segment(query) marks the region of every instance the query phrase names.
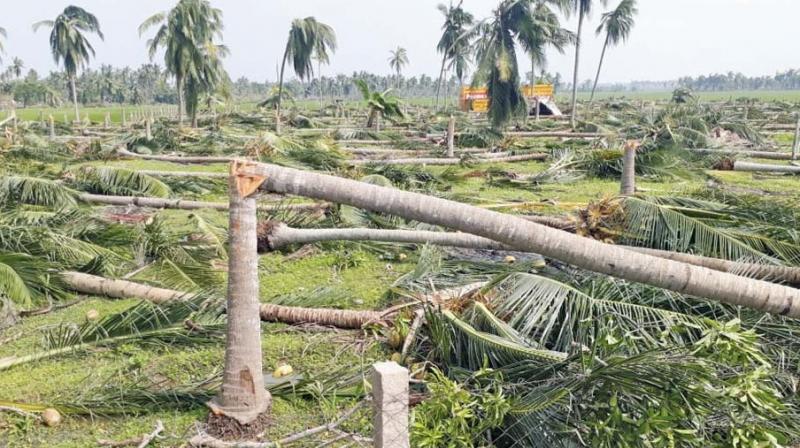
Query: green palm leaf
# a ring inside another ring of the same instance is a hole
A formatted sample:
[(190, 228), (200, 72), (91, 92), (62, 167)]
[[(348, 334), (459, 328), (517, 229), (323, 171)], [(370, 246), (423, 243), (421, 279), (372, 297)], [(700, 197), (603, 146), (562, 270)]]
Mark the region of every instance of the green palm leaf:
[(85, 189), (94, 193), (110, 195), (168, 197), (171, 193), (171, 189), (163, 182), (149, 175), (141, 174), (129, 169), (113, 167), (84, 167), (76, 172), (76, 181)]
[(17, 203), (39, 205), (55, 208), (63, 208), (75, 206), (76, 202), (76, 193), (62, 184), (56, 181), (34, 177), (22, 176), (3, 176), (0, 180), (0, 204), (9, 203)]
[[(107, 347), (127, 343), (170, 344), (193, 344), (219, 342), (224, 334), (224, 325), (219, 318), (218, 310), (213, 307), (205, 307), (209, 300), (203, 295), (199, 295), (190, 300), (178, 300), (159, 305), (144, 301), (119, 313), (110, 315), (97, 322), (87, 322), (79, 326), (72, 324), (63, 324), (45, 332), (43, 336), (44, 343), (41, 351), (27, 355), (0, 359), (0, 371), (14, 366), (78, 352), (101, 346)], [(186, 326), (187, 319), (194, 321), (192, 325)]]
[(742, 260), (761, 263), (778, 264), (782, 261), (792, 263), (800, 259), (800, 247), (765, 237), (724, 228), (735, 222), (730, 210), (722, 204), (679, 198), (629, 197), (624, 199), (622, 204), (625, 212), (625, 225), (626, 243), (641, 246), (681, 252), (691, 252), (706, 256), (737, 261)]
[(576, 344), (589, 345), (593, 327), (609, 320), (624, 336), (639, 340), (638, 345), (644, 349), (662, 346), (665, 333), (678, 342), (691, 338), (691, 332), (687, 334), (686, 329), (701, 329), (706, 327), (702, 318), (654, 307), (625, 302), (595, 298), (567, 284), (550, 278), (528, 273), (513, 273), (495, 286), (495, 297), (491, 300), (496, 314), (522, 335), (536, 342), (540, 346), (563, 352), (574, 350)]

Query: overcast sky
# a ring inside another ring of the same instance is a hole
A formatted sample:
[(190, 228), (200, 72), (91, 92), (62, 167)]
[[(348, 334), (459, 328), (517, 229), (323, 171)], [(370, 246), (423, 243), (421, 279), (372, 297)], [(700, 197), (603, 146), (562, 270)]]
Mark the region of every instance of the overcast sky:
[[(800, 66), (800, 56), (795, 50), (800, 34), (796, 21), (800, 14), (800, 0), (639, 0), (639, 14), (629, 43), (609, 51), (602, 81), (659, 80), (717, 72), (740, 71), (748, 75), (773, 74), (777, 71)], [(291, 19), (311, 15), (335, 28), (340, 47), (333, 58), (331, 66), (322, 68), (325, 74), (363, 70), (378, 73), (389, 73), (387, 60), (390, 49), (400, 46), (407, 48), (410, 61), (406, 74), (436, 73), (440, 60), (435, 49), (443, 18), (435, 6), (439, 0), (212, 0), (212, 4), (223, 11), (225, 26), (224, 42), (232, 51), (225, 64), (232, 77), (246, 76), (254, 80), (274, 79)], [(101, 63), (135, 66), (147, 61), (145, 42), (148, 36), (138, 37), (137, 27), (145, 18), (174, 4), (174, 0), (76, 0), (74, 4), (84, 7), (98, 17), (106, 37), (104, 43), (94, 39), (97, 56), (90, 66), (97, 68)], [(8, 32), (4, 62), (15, 56), (22, 58), (27, 67), (45, 73), (56, 68), (49, 53), (47, 31), (32, 32), (31, 25), (35, 21), (54, 18), (68, 3), (64, 0), (36, 0), (18, 1), (2, 0), (6, 4), (0, 23)], [(581, 80), (593, 77), (603, 40), (593, 35), (603, 8), (599, 5), (585, 29), (587, 38), (582, 54)], [(569, 49), (566, 55), (551, 54), (549, 70), (561, 73), (566, 78), (570, 74), (574, 49)], [(478, 18), (486, 17), (500, 0), (464, 0), (464, 6)], [(567, 28), (575, 30), (577, 18), (564, 22)], [(523, 70), (528, 70), (529, 64), (521, 62)], [(619, 0), (610, 0), (609, 9)]]

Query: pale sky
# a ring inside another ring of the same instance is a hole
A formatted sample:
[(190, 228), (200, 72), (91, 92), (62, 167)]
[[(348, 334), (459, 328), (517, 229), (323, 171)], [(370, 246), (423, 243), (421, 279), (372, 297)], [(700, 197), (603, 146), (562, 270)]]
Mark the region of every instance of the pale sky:
[[(685, 75), (697, 75), (715, 72), (740, 71), (748, 75), (761, 75), (800, 66), (800, 55), (796, 51), (800, 28), (796, 23), (800, 13), (800, 0), (639, 0), (639, 13), (630, 41), (620, 47), (609, 50), (602, 82), (641, 80), (670, 80)], [(311, 15), (335, 28), (340, 46), (329, 67), (323, 67), (323, 74), (342, 73), (364, 70), (376, 73), (390, 73), (387, 61), (390, 49), (400, 46), (407, 48), (410, 62), (404, 73), (436, 75), (441, 60), (435, 50), (443, 18), (435, 7), (439, 0), (212, 0), (212, 4), (223, 11), (225, 27), (224, 42), (232, 52), (225, 64), (233, 80), (243, 75), (253, 80), (276, 79), (276, 64), (282, 53), (291, 19)], [(145, 18), (174, 4), (174, 0), (74, 0), (74, 4), (85, 8), (96, 15), (106, 36), (104, 43), (94, 39), (97, 56), (90, 65), (96, 69), (102, 63), (136, 66), (147, 61), (145, 42), (149, 36), (139, 37), (136, 28)], [(0, 25), (8, 30), (4, 63), (16, 56), (22, 58), (26, 66), (45, 74), (56, 67), (49, 53), (47, 31), (32, 32), (31, 25), (35, 21), (54, 18), (69, 2), (62, 0), (0, 0), (4, 4)], [(602, 38), (594, 35), (601, 12), (616, 5), (619, 0), (610, 0), (607, 8), (598, 5), (585, 29), (580, 80), (593, 77), (602, 45)], [(562, 56), (551, 51), (549, 70), (570, 78), (574, 48)], [(485, 18), (500, 0), (464, 0), (464, 6), (478, 18)], [(576, 29), (577, 17), (564, 22), (568, 29)], [(523, 71), (529, 70), (529, 63), (520, 61)]]

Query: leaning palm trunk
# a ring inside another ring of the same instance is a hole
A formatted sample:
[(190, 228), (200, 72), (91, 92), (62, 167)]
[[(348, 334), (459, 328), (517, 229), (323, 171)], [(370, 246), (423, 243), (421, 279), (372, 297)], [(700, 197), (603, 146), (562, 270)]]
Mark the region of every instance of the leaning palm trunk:
[(360, 159), (346, 161), (351, 165), (368, 165), (370, 164), (383, 165), (458, 165), (464, 163), (515, 162), (547, 159), (550, 155), (542, 153), (532, 153), (519, 155), (497, 157), (489, 156), (482, 158), (478, 158), (463, 160), (459, 158), (416, 158), (394, 159)]
[(734, 171), (757, 172), (764, 172), (785, 173), (800, 174), (800, 166), (788, 165), (776, 165), (755, 163), (736, 161), (733, 166)]
[[(219, 394), (208, 404), (214, 414), (232, 419), (243, 425), (250, 425), (271, 408), (271, 396), (264, 386), (262, 364), (261, 331), (259, 317), (259, 294), (256, 202), (254, 198), (242, 196), (238, 184), (240, 179), (232, 171), (229, 181), (230, 206), (229, 221), (229, 259), (227, 305), (227, 334), (222, 386)], [(238, 165), (232, 163), (231, 171)], [(254, 428), (256, 434), (262, 429)]]
[(584, 19), (584, 12), (583, 8), (579, 7), (578, 24), (576, 34), (574, 67), (572, 93), (571, 101), (570, 128), (575, 129), (576, 125), (576, 120), (578, 115), (577, 110), (577, 87), (579, 72), (581, 37), (582, 27)]
[[(192, 201), (188, 200), (151, 197), (117, 196), (90, 194), (91, 193), (80, 193), (77, 198), (84, 202), (98, 204), (102, 204), (120, 206), (133, 206), (166, 209), (195, 210), (201, 209), (224, 210), (229, 210), (229, 203)], [(309, 204), (258, 204), (258, 210), (263, 211), (280, 211), (313, 212), (322, 211), (329, 208), (331, 204), (323, 203), (313, 203)]]
[(80, 121), (79, 106), (78, 102), (76, 85), (75, 74), (70, 74), (69, 77), (71, 92), (74, 104), (75, 114), (76, 117), (74, 122), (79, 123)]
[(446, 52), (443, 56), (440, 72), (439, 78), (437, 82), (435, 110), (439, 110), (439, 104), (440, 95), (442, 80), (444, 76), (445, 65), (447, 58)]
[(605, 56), (609, 42), (609, 37), (608, 33), (607, 33), (603, 48), (601, 53), (601, 57), (599, 62), (595, 80), (593, 86), (590, 97), (589, 104), (591, 105), (595, 94), (599, 79)]
[(681, 293), (793, 317), (800, 317), (800, 290), (638, 253), (550, 228), (515, 217), (452, 201), (330, 176), (266, 164), (258, 163), (241, 168), (241, 174), (265, 177), (263, 187), (271, 191), (322, 199), (438, 225), (491, 239), (508, 245), (518, 250), (530, 251), (595, 272), (608, 274), (626, 280), (643, 283)]
[(183, 126), (184, 110), (184, 101), (183, 80), (183, 76), (177, 74), (176, 79), (177, 96), (178, 106), (177, 110), (178, 114), (178, 122), (179, 126)]
[(286, 61), (288, 56), (288, 46), (282, 59), (281, 67), (279, 77), (279, 83), (277, 103), (276, 112), (276, 123), (275, 121), (276, 134), (280, 134), (281, 130), (281, 113), (283, 85)]

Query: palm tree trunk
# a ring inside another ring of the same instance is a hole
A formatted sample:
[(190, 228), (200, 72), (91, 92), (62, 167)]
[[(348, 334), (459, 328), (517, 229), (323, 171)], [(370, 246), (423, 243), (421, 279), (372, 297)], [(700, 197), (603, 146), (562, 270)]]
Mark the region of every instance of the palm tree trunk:
[(780, 160), (791, 160), (793, 154), (782, 152), (754, 151), (746, 150), (742, 150), (735, 148), (726, 149), (706, 148), (685, 148), (689, 151), (696, 152), (702, 154), (723, 154), (732, 157), (741, 156), (741, 157), (765, 159)]
[(72, 96), (74, 104), (75, 114), (76, 117), (74, 122), (79, 123), (80, 121), (79, 106), (78, 102), (76, 84), (75, 74), (70, 74), (69, 77), (70, 84)]
[(607, 274), (630, 281), (643, 283), (681, 293), (793, 317), (800, 317), (800, 290), (629, 251), (622, 248), (559, 231), (517, 217), (447, 200), (326, 175), (259, 163), (241, 169), (241, 174), (266, 177), (262, 187), (270, 191), (322, 199), (438, 225), (491, 239), (524, 251), (532, 251), (595, 272)]
[(454, 148), (455, 126), (455, 119), (452, 113), (449, 117), (447, 132), (447, 148), (446, 157), (450, 158), (454, 158)]
[(577, 110), (577, 93), (579, 69), (580, 53), (581, 37), (582, 27), (584, 19), (584, 12), (582, 8), (579, 12), (578, 28), (576, 34), (575, 54), (572, 93), (571, 104), (570, 125), (573, 130), (576, 126)]
[(632, 144), (625, 144), (624, 149), (622, 174), (621, 177), (621, 188), (620, 192), (622, 196), (629, 196), (635, 194), (635, 170), (636, 146)]
[(318, 60), (318, 70), (317, 74), (318, 84), (318, 90), (320, 109), (324, 108), (323, 95), (322, 77), (321, 72), (321, 61)]
[(593, 86), (590, 97), (589, 103), (591, 104), (593, 100), (598, 83), (606, 52), (609, 42), (609, 38), (608, 34), (607, 34), (601, 54), (601, 57), (599, 62), (595, 80)]
[(128, 298), (137, 298), (159, 304), (172, 300), (188, 299), (192, 295), (185, 292), (154, 287), (124, 280), (116, 280), (78, 272), (63, 272), (60, 277), (70, 289), (86, 294), (123, 299)]
[[(387, 165), (433, 165), (437, 166), (454, 165), (462, 164), (463, 160), (459, 158), (407, 158), (403, 159), (382, 159), (378, 160), (372, 159), (358, 159), (348, 160), (347, 163), (352, 166), (372, 164)], [(496, 157), (485, 156), (481, 158), (474, 159), (474, 163), (490, 163), (513, 162), (537, 160), (544, 160), (548, 158), (549, 154), (539, 153), (526, 154)]]
[(446, 108), (449, 107), (449, 79), (448, 77), (449, 73), (449, 69), (445, 71), (444, 75), (445, 79), (444, 81), (445, 91), (443, 99), (443, 103), (444, 109), (448, 109)]
[(276, 115), (276, 134), (280, 134), (281, 130), (281, 117), (282, 97), (285, 68), (287, 57), (288, 47), (283, 56), (279, 77), (279, 86), (277, 102)]
[(385, 320), (383, 312), (366, 310), (347, 310), (316, 308), (306, 308), (286, 306), (271, 304), (261, 304), (260, 309), (260, 319), (269, 322), (279, 322), (289, 324), (312, 324), (347, 329), (360, 329), (366, 324), (372, 322), (377, 323)]
[[(163, 209), (197, 210), (202, 209), (225, 211), (229, 209), (229, 203), (223, 202), (207, 202), (178, 199), (150, 197), (122, 196), (102, 195), (87, 193), (81, 193), (76, 197), (81, 201), (86, 203), (123, 206), (133, 206)], [(289, 211), (301, 213), (306, 212), (322, 212), (332, 205), (325, 203), (298, 203), (292, 204), (278, 203), (276, 204), (260, 204), (256, 207), (261, 211)]]
[(281, 223), (269, 223), (272, 225), (262, 226), (266, 231), (259, 234), (259, 246), (268, 250), (278, 250), (292, 244), (305, 244), (326, 241), (374, 241), (400, 243), (425, 244), (476, 249), (505, 250), (514, 250), (511, 247), (488, 239), (464, 233), (406, 230), (396, 230), (357, 228), (309, 229), (293, 228)]
[(183, 126), (184, 110), (184, 101), (183, 80), (183, 76), (179, 75), (176, 75), (177, 96), (178, 104), (178, 118), (179, 126)]
[(229, 179), (230, 210), (229, 217), (229, 259), (227, 305), (227, 334), (222, 386), (219, 394), (209, 404), (215, 417), (221, 415), (245, 425), (253, 423), (271, 408), (271, 396), (264, 386), (262, 364), (261, 331), (259, 316), (259, 284), (258, 273), (256, 200), (251, 197), (242, 197), (239, 192), (237, 177), (232, 175)]
[(140, 154), (131, 152), (122, 147), (117, 150), (117, 152), (120, 156), (146, 160), (156, 160), (182, 164), (203, 164), (226, 163), (230, 163), (231, 161), (241, 159), (233, 156), (191, 156), (169, 155)]
[(800, 166), (788, 165), (775, 165), (738, 161), (734, 161), (733, 171), (756, 172), (762, 172), (785, 173), (800, 174)]
[(531, 86), (535, 86), (536, 85), (535, 66), (535, 57), (532, 53), (531, 56), (531, 76), (530, 83), (531, 81)]
[(435, 110), (439, 110), (439, 100), (441, 88), (442, 80), (443, 79), (446, 60), (446, 53), (443, 57), (440, 72), (439, 78), (437, 83), (436, 96)]
[(378, 113), (378, 111), (376, 108), (370, 107), (370, 109), (366, 126), (366, 128), (370, 129), (376, 126), (376, 122)]

